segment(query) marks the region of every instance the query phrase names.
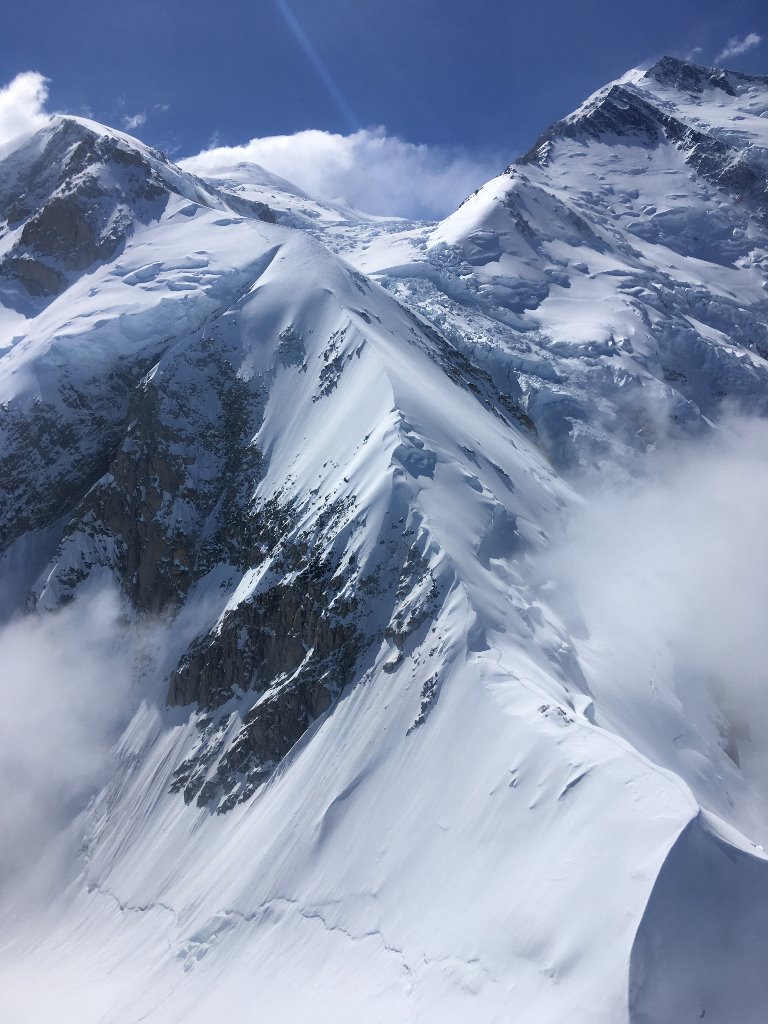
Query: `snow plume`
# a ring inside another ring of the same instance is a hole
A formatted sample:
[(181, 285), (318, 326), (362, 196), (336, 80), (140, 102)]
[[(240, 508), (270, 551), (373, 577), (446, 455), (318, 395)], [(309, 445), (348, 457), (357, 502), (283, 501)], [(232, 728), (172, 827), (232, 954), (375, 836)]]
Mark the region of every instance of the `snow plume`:
[(257, 138), (242, 146), (212, 148), (181, 162), (183, 168), (201, 176), (217, 173), (240, 162), (253, 162), (294, 183), (315, 198), (330, 200), (344, 200), (367, 213), (431, 219), (445, 216), (482, 183), (498, 173), (505, 162), (501, 155), (489, 154), (474, 156), (461, 149), (414, 144), (388, 134), (380, 127), (343, 135), (317, 130), (302, 131), (292, 135)]
[(83, 599), (57, 613), (19, 618), (0, 629), (0, 777), (3, 781), (0, 802), (0, 888), (11, 882), (14, 888), (28, 867), (33, 866), (46, 846), (86, 804), (110, 771), (110, 749), (128, 712), (131, 684), (131, 659), (127, 634), (120, 624), (117, 599), (106, 593)]
[(586, 627), (585, 651), (601, 680), (603, 697), (636, 725), (647, 714), (650, 727), (645, 731), (655, 744), (665, 730), (657, 718), (675, 708), (701, 733), (709, 729), (713, 736), (712, 709), (717, 709), (734, 735), (751, 736), (751, 742), (739, 746), (743, 771), (755, 780), (768, 781), (768, 571), (768, 422), (731, 418), (702, 440), (688, 441), (651, 458), (641, 478), (589, 488), (586, 499), (567, 524), (567, 538), (547, 559), (547, 577), (556, 581), (577, 609)]
[(730, 38), (723, 49), (718, 53), (714, 59), (716, 64), (722, 63), (732, 58), (740, 56), (758, 47), (762, 41), (762, 37), (758, 33), (751, 32), (742, 38), (736, 37)]
[(28, 71), (19, 74), (9, 83), (0, 89), (0, 146), (21, 134), (36, 129), (46, 122), (45, 104), (48, 98), (48, 81), (40, 72)]

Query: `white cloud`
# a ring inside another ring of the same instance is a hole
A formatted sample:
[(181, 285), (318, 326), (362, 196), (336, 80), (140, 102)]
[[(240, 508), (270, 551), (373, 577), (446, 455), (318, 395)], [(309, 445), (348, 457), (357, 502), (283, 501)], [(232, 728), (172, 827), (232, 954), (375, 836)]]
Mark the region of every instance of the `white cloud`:
[(141, 127), (146, 123), (147, 117), (146, 112), (138, 112), (137, 114), (123, 117), (123, 125), (125, 129), (130, 131)]
[(45, 107), (48, 96), (47, 80), (40, 72), (28, 71), (18, 75), (8, 84), (0, 89), (0, 145), (23, 133), (34, 130), (46, 122), (47, 118)]
[(0, 780), (0, 834), (14, 840), (0, 845), (0, 899), (26, 879), (45, 850), (105, 781), (111, 767), (110, 750), (128, 713), (132, 678), (132, 659), (128, 635), (120, 624), (120, 606), (112, 594), (99, 594), (72, 605), (58, 613), (20, 618), (0, 628)]
[(317, 130), (302, 131), (292, 135), (257, 138), (242, 146), (212, 148), (182, 162), (182, 166), (199, 175), (214, 174), (238, 162), (253, 162), (291, 181), (315, 198), (346, 201), (368, 213), (433, 218), (446, 216), (469, 194), (503, 169), (504, 156), (491, 154), (476, 156), (461, 149), (414, 144), (387, 134), (383, 127), (343, 135)]
[(567, 523), (567, 537), (545, 558), (547, 579), (556, 581), (564, 615), (574, 617), (572, 627), (589, 635), (588, 681), (598, 689), (597, 705), (610, 715), (623, 716), (652, 754), (657, 745), (667, 760), (671, 755), (664, 743), (677, 707), (687, 716), (690, 727), (718, 737), (702, 710), (708, 700), (740, 735), (751, 739), (739, 745), (744, 775), (763, 788), (768, 780), (768, 634), (764, 622), (768, 599), (768, 537), (764, 522), (768, 499), (768, 422), (730, 419), (704, 439), (690, 441), (649, 459), (642, 477), (628, 481), (585, 485), (585, 502)]
[(736, 37), (730, 38), (720, 53), (718, 53), (714, 59), (715, 63), (719, 64), (731, 58), (739, 56), (759, 46), (762, 41), (762, 37), (756, 33), (752, 32), (742, 38)]

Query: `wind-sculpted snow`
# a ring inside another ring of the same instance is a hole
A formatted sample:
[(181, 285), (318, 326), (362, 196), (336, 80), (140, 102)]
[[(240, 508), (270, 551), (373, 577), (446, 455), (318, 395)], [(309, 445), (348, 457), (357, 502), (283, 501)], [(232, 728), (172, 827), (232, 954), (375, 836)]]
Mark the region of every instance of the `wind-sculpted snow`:
[[(3, 896), (0, 1006), (9, 1020), (187, 1024), (236, 1015), (294, 1021), (570, 1021), (576, 1024), (664, 1024), (671, 1019), (762, 1020), (766, 816), (762, 798), (768, 719), (762, 688), (764, 433), (758, 423), (768, 402), (765, 181), (767, 83), (667, 59), (605, 87), (440, 225), (370, 217), (342, 204), (322, 203), (256, 166), (220, 167), (204, 182), (123, 134), (66, 118), (2, 151), (3, 343), (0, 365), (3, 482), (0, 616), (31, 612), (0, 635), (0, 651), (26, 631), (46, 646), (45, 675), (72, 674), (71, 621), (88, 641), (91, 601), (116, 601), (122, 612), (106, 639), (101, 686), (91, 657), (82, 662), (89, 715), (77, 716), (72, 795), (27, 879)], [(108, 762), (95, 729), (98, 773), (74, 771), (90, 761), (81, 720), (123, 723), (127, 688), (130, 718)], [(25, 716), (15, 737), (44, 803), (48, 763)], [(63, 696), (20, 677), (56, 718)], [(7, 807), (23, 799), (24, 781), (15, 776)]]

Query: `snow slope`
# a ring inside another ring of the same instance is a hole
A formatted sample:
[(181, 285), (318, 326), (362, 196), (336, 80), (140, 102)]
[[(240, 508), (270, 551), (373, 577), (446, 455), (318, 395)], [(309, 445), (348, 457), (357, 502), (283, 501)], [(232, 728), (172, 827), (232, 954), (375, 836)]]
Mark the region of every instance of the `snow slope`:
[[(319, 203), (256, 167), (223, 168), (206, 183), (112, 130), (64, 118), (2, 154), (7, 180), (41, 206), (98, 186), (104, 222), (88, 222), (90, 263), (75, 266), (50, 241), (8, 217), (0, 242), (7, 252), (57, 271), (56, 291), (39, 292), (47, 273), (6, 263), (8, 325), (0, 367), (3, 427), (3, 612), (55, 613), (88, 635), (91, 604), (115, 594), (122, 610), (114, 640), (132, 650), (127, 720), (106, 777), (28, 868), (0, 888), (0, 1005), (8, 1021), (201, 1022), (229, 1014), (257, 1020), (562, 1022), (762, 1021), (765, 1002), (766, 807), (716, 693), (661, 653), (652, 680), (626, 670), (634, 655), (627, 638), (591, 632), (546, 571), (548, 553), (582, 501), (574, 466), (635, 469), (649, 448), (714, 429), (724, 398), (760, 414), (766, 403), (765, 195), (750, 190), (764, 158), (768, 84), (668, 60), (602, 90), (440, 225), (406, 223)], [(87, 147), (76, 174), (67, 172), (72, 134)], [(117, 681), (104, 678), (100, 700), (118, 703)], [(51, 144), (62, 149), (58, 165), (34, 157)], [(128, 209), (112, 236), (115, 204)]]

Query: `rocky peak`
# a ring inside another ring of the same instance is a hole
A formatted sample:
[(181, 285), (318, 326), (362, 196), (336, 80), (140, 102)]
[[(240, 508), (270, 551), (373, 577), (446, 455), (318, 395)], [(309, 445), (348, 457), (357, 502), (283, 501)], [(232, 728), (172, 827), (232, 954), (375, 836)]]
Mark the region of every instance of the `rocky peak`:
[(25, 295), (47, 300), (59, 294), (92, 264), (113, 258), (137, 224), (157, 221), (173, 194), (202, 206), (234, 210), (241, 215), (273, 220), (265, 204), (245, 203), (180, 170), (157, 151), (128, 136), (79, 118), (57, 116), (0, 162), (0, 216), (5, 222), (0, 237), (12, 235), (0, 265), (0, 276), (21, 286)]
[(644, 77), (666, 87), (701, 96), (707, 88), (717, 88), (729, 96), (737, 96), (738, 88), (748, 84), (768, 85), (768, 78), (761, 76), (752, 76), (732, 71), (700, 65), (673, 56), (664, 56), (649, 68)]
[[(599, 89), (572, 113), (553, 124), (517, 162), (521, 164), (546, 163), (551, 157), (552, 144), (567, 139), (585, 144), (594, 141), (628, 140), (633, 144), (654, 145), (668, 141), (678, 144), (686, 140), (690, 148), (710, 136), (719, 142), (725, 134), (711, 122), (702, 106), (707, 90), (719, 90), (721, 102), (735, 109), (726, 111), (731, 120), (744, 121), (746, 115), (760, 112), (751, 110), (749, 103), (745, 103), (746, 110), (742, 111), (739, 97), (746, 92), (762, 91), (768, 84), (767, 78), (700, 66), (675, 57), (663, 57), (646, 71), (637, 69)], [(744, 148), (749, 139), (730, 134), (729, 143), (736, 149)]]
[(652, 150), (668, 144), (682, 154), (685, 162), (707, 184), (730, 193), (739, 203), (747, 199), (761, 218), (766, 216), (766, 174), (764, 154), (768, 133), (760, 116), (767, 100), (768, 79), (698, 66), (676, 58), (664, 57), (644, 73), (634, 71), (597, 91), (569, 116), (554, 123), (516, 163), (546, 168), (566, 146), (569, 157), (587, 164), (595, 157), (586, 151), (592, 143), (614, 146), (620, 144)]

